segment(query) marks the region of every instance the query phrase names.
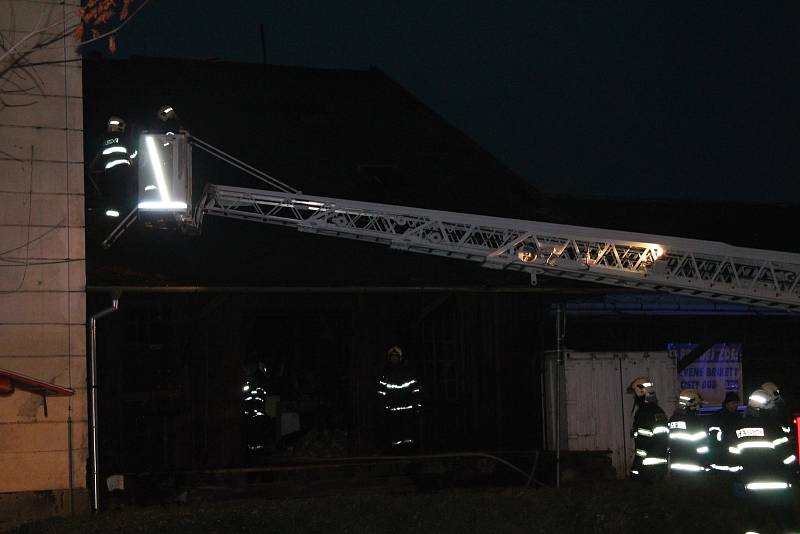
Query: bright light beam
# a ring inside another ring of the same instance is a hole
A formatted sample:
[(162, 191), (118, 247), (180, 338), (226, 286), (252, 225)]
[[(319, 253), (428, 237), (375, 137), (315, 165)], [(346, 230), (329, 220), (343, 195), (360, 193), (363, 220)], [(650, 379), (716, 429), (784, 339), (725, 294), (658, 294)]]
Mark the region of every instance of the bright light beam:
[(162, 201), (146, 201), (138, 204), (138, 208), (144, 210), (182, 210), (188, 207), (186, 203), (177, 201), (170, 201), (166, 202)]
[(155, 201), (139, 202), (138, 208), (144, 210), (182, 210), (187, 208), (186, 202), (171, 201), (157, 147), (152, 136), (147, 136), (145, 140), (150, 161), (157, 184), (158, 189), (161, 197), (161, 201)]
[(162, 202), (166, 203), (170, 203), (170, 197), (157, 148), (154, 140), (152, 136), (147, 136), (145, 140), (150, 160), (161, 197)]

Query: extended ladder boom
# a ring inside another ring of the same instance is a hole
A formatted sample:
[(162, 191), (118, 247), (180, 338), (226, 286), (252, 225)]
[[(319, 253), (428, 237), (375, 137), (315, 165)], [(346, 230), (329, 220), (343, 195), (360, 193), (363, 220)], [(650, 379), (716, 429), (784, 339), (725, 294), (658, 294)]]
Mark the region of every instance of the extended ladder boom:
[(516, 270), (530, 273), (534, 282), (537, 274), (682, 294), (789, 310), (800, 310), (800, 254), (735, 247), (724, 243), (493, 217), (305, 195), (298, 193), (209, 185), (197, 206), (193, 219), (187, 223), (200, 229), (205, 214), (294, 227), (299, 231), (379, 243), (398, 249), (479, 262), (487, 268)]

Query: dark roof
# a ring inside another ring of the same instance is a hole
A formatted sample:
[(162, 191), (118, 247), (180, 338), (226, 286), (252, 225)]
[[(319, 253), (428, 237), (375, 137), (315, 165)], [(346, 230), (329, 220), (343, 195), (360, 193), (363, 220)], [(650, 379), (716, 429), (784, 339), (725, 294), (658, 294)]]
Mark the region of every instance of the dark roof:
[(671, 200), (643, 200), (567, 195), (549, 195), (547, 201), (553, 213), (557, 213), (559, 221), (578, 225), (705, 240), (719, 241), (738, 246), (800, 253), (800, 242), (797, 238), (799, 205), (794, 199), (781, 204), (685, 201)]

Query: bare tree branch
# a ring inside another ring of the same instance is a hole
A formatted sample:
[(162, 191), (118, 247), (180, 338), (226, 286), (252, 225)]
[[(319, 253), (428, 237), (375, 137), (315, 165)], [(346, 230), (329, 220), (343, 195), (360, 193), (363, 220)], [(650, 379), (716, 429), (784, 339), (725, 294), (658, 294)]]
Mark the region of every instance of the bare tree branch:
[(36, 104), (36, 101), (32, 101), (24, 103), (18, 104), (13, 104), (9, 103), (0, 95), (0, 111), (6, 108), (12, 108), (27, 107)]
[[(12, 53), (25, 42), (29, 39), (41, 35), (48, 30), (57, 26), (63, 26), (67, 19), (62, 19), (44, 28), (36, 28), (30, 32), (3, 53), (0, 57), (0, 62), (4, 61)], [(38, 44), (33, 47), (37, 49), (47, 45)]]
[[(52, 9), (43, 11), (33, 30), (24, 35), (20, 40), (9, 47), (0, 33), (0, 80), (7, 79), (9, 73), (23, 71), (21, 78), (30, 81), (42, 92), (41, 84), (33, 68), (38, 65), (61, 64), (73, 61), (80, 61), (80, 59), (36, 62), (32, 62), (28, 59), (30, 55), (70, 36), (75, 34), (84, 22), (78, 10), (50, 24), (45, 25), (47, 20), (53, 12)], [(94, 37), (80, 42), (75, 45), (78, 49), (92, 43), (105, 38), (109, 38), (117, 34), (149, 4), (150, 0), (143, 0), (133, 12), (112, 29)], [(46, 38), (46, 32), (58, 26), (62, 26), (64, 30)], [(34, 38), (38, 38), (34, 45), (30, 43)]]
[(127, 25), (149, 2), (151, 0), (144, 0), (134, 12), (132, 13), (119, 25), (115, 28), (105, 33), (91, 39), (82, 42), (77, 45), (81, 47), (91, 43), (109, 36), (114, 35)]
[[(4, 94), (15, 94), (20, 93), (27, 94), (32, 90), (36, 89), (35, 85), (28, 87), (23, 87), (20, 82), (15, 81), (10, 78), (0, 79), (0, 91)], [(13, 87), (13, 89), (5, 89), (6, 85)]]

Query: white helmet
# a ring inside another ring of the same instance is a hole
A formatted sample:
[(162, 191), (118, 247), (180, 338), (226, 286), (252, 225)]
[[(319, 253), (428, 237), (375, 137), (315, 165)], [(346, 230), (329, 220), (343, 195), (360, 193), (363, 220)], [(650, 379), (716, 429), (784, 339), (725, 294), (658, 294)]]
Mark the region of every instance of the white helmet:
[(772, 405), (775, 399), (774, 395), (770, 392), (764, 389), (756, 389), (748, 398), (748, 407), (756, 410), (769, 409)]
[(771, 394), (772, 396), (778, 398), (781, 394), (778, 385), (773, 382), (764, 382), (760, 387), (760, 389), (764, 390)]
[(161, 121), (166, 122), (177, 117), (176, 113), (174, 109), (171, 105), (164, 105), (159, 108), (157, 115)]
[(633, 393), (638, 398), (646, 398), (655, 395), (655, 388), (653, 383), (649, 377), (643, 376), (635, 378), (628, 388), (628, 393)]
[(110, 133), (121, 133), (125, 131), (126, 125), (125, 121), (121, 118), (117, 116), (111, 116), (107, 122), (107, 131)]
[(698, 408), (702, 402), (702, 399), (698, 391), (694, 389), (684, 389), (680, 391), (678, 398), (678, 404), (683, 407), (689, 410), (693, 410)]

